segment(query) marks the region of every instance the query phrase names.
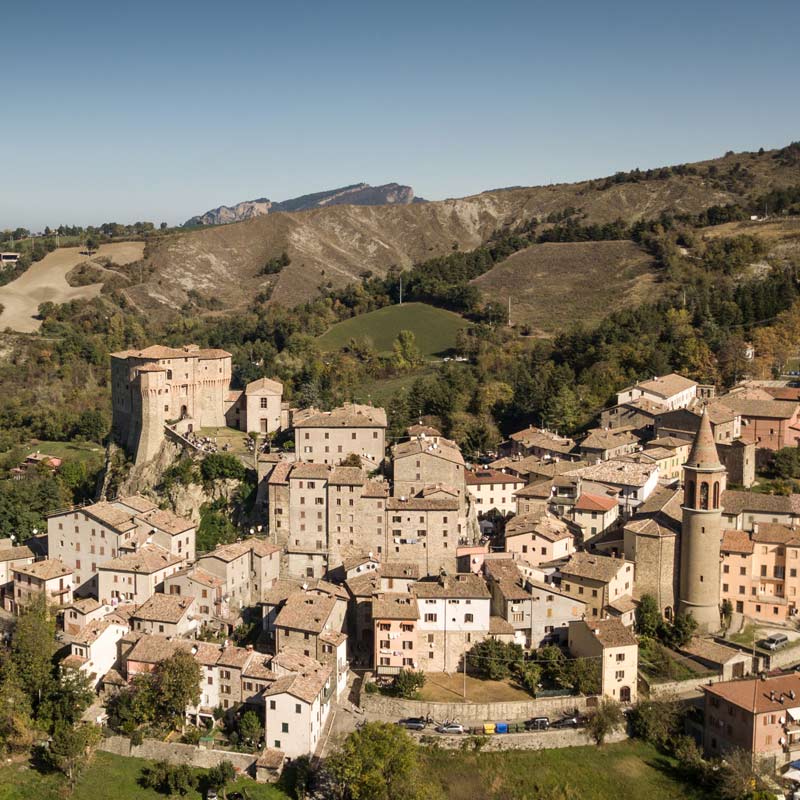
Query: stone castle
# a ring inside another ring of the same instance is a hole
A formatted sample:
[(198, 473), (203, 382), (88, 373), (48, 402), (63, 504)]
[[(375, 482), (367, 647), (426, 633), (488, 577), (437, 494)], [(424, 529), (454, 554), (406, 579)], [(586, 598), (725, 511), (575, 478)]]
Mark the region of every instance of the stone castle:
[(217, 349), (202, 349), (194, 344), (176, 348), (155, 345), (144, 349), (122, 351), (111, 354), (113, 431), (116, 441), (134, 457), (137, 465), (153, 459), (163, 443), (167, 424), (181, 435), (205, 428), (232, 427), (265, 434), (281, 429), (283, 419), (282, 384), (265, 378), (248, 384), (245, 390), (231, 390), (232, 358), (230, 353)]

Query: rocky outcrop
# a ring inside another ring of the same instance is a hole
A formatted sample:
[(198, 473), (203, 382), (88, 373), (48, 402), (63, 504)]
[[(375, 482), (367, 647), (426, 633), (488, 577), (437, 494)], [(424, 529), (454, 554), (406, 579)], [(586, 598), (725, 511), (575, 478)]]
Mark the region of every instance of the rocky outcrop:
[(266, 198), (244, 201), (232, 206), (221, 206), (191, 218), (184, 223), (184, 227), (225, 224), (243, 221), (259, 216), (277, 212), (295, 212), (342, 204), (359, 205), (401, 205), (425, 201), (420, 198), (415, 198), (413, 189), (409, 186), (392, 183), (374, 187), (364, 182), (332, 190), (309, 194), (279, 202), (273, 202)]
[(208, 487), (201, 484), (192, 483), (187, 486), (181, 485), (176, 485), (170, 488), (166, 495), (172, 511), (179, 516), (191, 520), (197, 525), (200, 521), (200, 508), (206, 503), (221, 499), (229, 504), (238, 496), (239, 482), (234, 480), (227, 479), (216, 481)]

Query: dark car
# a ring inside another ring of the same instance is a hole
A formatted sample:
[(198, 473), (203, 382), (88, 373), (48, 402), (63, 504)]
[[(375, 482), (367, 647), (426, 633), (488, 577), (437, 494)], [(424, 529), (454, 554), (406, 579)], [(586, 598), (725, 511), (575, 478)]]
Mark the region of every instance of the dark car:
[(525, 727), (526, 731), (548, 730), (550, 726), (550, 721), (548, 717), (535, 717), (525, 722)]
[(576, 728), (586, 724), (586, 719), (577, 714), (569, 714), (551, 723), (550, 727), (557, 729), (570, 728)]
[(398, 725), (409, 730), (423, 730), (427, 727), (428, 723), (426, 719), (421, 717), (409, 717), (398, 721)]

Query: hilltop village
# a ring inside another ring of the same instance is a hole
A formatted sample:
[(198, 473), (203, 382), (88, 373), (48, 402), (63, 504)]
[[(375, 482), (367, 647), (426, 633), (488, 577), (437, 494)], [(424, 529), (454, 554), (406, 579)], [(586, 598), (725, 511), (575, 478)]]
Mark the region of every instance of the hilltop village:
[[(658, 376), (620, 391), (613, 406), (598, 411), (597, 425), (577, 441), (535, 426), (515, 432), (495, 451), (469, 463), (457, 445), (422, 419), (397, 441), (388, 441), (385, 409), (355, 403), (328, 410), (292, 408), (283, 398), (282, 383), (265, 377), (232, 392), (230, 353), (220, 350), (155, 346), (112, 354), (113, 437), (138, 469), (160, 459), (168, 446), (199, 462), (220, 449), (202, 430), (215, 427), (251, 432), (251, 452), (233, 456), (258, 473), (253, 525), (235, 541), (201, 553), (196, 544), (197, 525), (147, 490), (53, 512), (41, 541), (0, 550), (3, 607), (18, 616), (43, 598), (56, 612), (64, 649), (62, 667), (82, 674), (97, 694), (92, 713), (100, 720), (143, 675), (157, 675), (165, 663), (182, 655), (197, 663), (198, 687), (181, 713), (185, 724), (208, 730), (254, 711), (262, 731), (251, 771), (261, 780), (274, 780), (288, 760), (323, 755), (333, 730), (346, 733), (370, 698), (412, 679), (422, 686), (425, 675), (456, 675), (481, 672), (482, 660), (518, 653), (522, 663), (539, 664), (544, 651), (567, 664), (591, 664), (590, 677), (550, 686), (541, 671), (530, 684), (531, 703), (546, 703), (527, 729), (545, 731), (551, 718), (574, 707), (589, 716), (604, 700), (632, 708), (642, 692), (658, 693), (648, 677), (655, 635), (662, 638), (659, 652), (694, 665), (688, 673), (705, 709), (695, 736), (710, 757), (736, 746), (786, 763), (796, 747), (792, 720), (800, 718), (800, 673), (764, 677), (753, 707), (753, 673), (782, 663), (769, 645), (739, 644), (729, 635), (759, 623), (790, 631), (797, 613), (800, 497), (751, 493), (759, 461), (800, 440), (800, 389), (779, 381), (746, 381), (725, 394), (676, 374)], [(371, 717), (395, 722), (392, 710), (377, 704)], [(653, 629), (643, 656), (639, 636), (648, 623)], [(278, 435), (290, 446), (271, 446)]]

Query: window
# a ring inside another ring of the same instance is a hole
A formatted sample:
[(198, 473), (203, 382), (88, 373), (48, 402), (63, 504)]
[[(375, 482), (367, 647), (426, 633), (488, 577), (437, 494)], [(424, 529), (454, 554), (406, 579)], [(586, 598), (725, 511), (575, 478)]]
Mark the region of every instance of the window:
[(301, 704), (297, 703), (299, 704), (295, 704), (295, 712), (296, 714), (300, 714), (301, 712)]
[(267, 408), (267, 399), (266, 397), (262, 397), (261, 399), (260, 397), (260, 406), (263, 410)]
[(433, 613), (426, 613), (424, 618), (426, 623), (427, 622), (436, 622), (437, 620), (437, 614)]
[(287, 733), (289, 732), (289, 728), (288, 723), (283, 722), (281, 727), (282, 733)]
[(466, 613), (464, 617), (464, 622), (466, 623), (470, 623), (474, 622), (474, 615), (470, 613)]

